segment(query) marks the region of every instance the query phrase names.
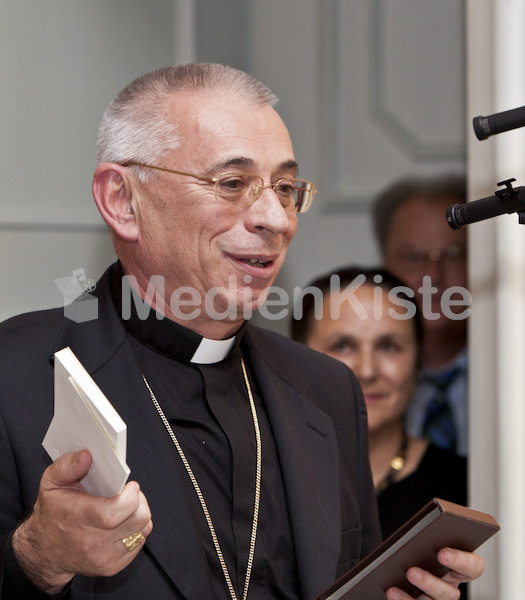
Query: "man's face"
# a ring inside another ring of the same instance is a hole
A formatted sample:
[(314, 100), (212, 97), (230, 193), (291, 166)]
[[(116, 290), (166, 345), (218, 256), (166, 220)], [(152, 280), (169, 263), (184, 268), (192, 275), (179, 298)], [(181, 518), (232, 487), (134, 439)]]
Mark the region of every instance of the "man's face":
[[(297, 217), (293, 204), (284, 208), (272, 188), (265, 188), (255, 202), (233, 202), (215, 197), (213, 184), (187, 176), (155, 171), (156, 179), (142, 186), (138, 204), (140, 253), (135, 262), (146, 279), (157, 273), (166, 277), (166, 303), (174, 291), (188, 285), (203, 298), (213, 288), (225, 288), (213, 294), (213, 307), (216, 314), (234, 313), (234, 320), (244, 311), (255, 309), (277, 276), (297, 227)], [(272, 107), (249, 104), (232, 94), (201, 93), (180, 93), (173, 97), (168, 107), (168, 119), (178, 125), (181, 144), (157, 165), (207, 177), (215, 177), (222, 173), (252, 173), (262, 176), (266, 185), (284, 177), (294, 178), (297, 169), (288, 132), (279, 116)]]
[[(447, 289), (454, 286), (467, 287), (466, 244), (465, 230), (453, 231), (446, 222), (446, 207), (457, 202), (455, 197), (445, 196), (441, 198), (431, 198), (416, 197), (406, 200), (398, 209), (394, 215), (386, 242), (384, 262), (386, 267), (395, 275), (416, 291), (416, 299), (420, 299), (417, 290), (421, 287), (423, 276), (428, 275), (431, 279), (431, 285), (438, 289), (432, 296), (432, 313), (440, 313), (439, 319), (433, 320), (424, 319), (424, 327), (445, 327), (451, 323), (442, 315), (440, 304), (442, 294)], [(465, 310), (463, 305), (458, 311)], [(452, 298), (459, 299), (459, 295)]]

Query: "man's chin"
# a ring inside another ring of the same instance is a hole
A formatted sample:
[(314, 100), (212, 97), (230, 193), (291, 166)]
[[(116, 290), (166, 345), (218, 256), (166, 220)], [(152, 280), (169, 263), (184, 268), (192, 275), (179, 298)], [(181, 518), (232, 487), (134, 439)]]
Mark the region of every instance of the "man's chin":
[(228, 297), (215, 298), (213, 303), (207, 303), (205, 310), (208, 317), (214, 320), (227, 321), (233, 322), (250, 319), (253, 315), (264, 303), (268, 294), (268, 289), (261, 292), (250, 292), (246, 293), (240, 297), (236, 297), (226, 298)]

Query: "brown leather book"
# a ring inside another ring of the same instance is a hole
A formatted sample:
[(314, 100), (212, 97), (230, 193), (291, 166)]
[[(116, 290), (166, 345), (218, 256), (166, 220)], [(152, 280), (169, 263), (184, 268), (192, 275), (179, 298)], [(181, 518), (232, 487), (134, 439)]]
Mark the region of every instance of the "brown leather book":
[(437, 553), (441, 548), (450, 547), (472, 552), (500, 529), (499, 525), (491, 515), (440, 499), (434, 498), (371, 553), (320, 595), (315, 600), (384, 600), (386, 591), (389, 587), (396, 586), (415, 597), (422, 593), (406, 580), (405, 572), (412, 566), (418, 566), (440, 577), (444, 576), (448, 570), (437, 561)]

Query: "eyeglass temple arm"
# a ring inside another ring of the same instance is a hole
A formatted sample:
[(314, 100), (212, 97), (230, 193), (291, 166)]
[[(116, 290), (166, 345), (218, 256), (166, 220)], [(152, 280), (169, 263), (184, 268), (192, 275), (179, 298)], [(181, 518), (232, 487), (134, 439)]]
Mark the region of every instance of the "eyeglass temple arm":
[(163, 171), (164, 172), (173, 173), (185, 176), (189, 176), (200, 180), (212, 183), (216, 183), (217, 178), (206, 177), (193, 174), (163, 167), (151, 165), (135, 161), (127, 161), (121, 165), (125, 167), (131, 166), (135, 166)]

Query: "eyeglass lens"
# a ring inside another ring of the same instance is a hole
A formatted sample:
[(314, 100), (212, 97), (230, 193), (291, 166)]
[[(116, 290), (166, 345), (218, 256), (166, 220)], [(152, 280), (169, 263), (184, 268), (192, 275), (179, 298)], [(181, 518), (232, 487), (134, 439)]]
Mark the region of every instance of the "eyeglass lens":
[[(227, 173), (220, 175), (216, 183), (216, 195), (223, 199), (233, 201), (239, 200), (251, 193), (254, 200), (258, 198), (265, 186), (261, 176), (243, 173)], [(294, 179), (282, 179), (271, 186), (285, 207), (291, 202), (293, 202), (296, 212), (306, 212), (310, 206), (313, 198), (315, 187), (310, 182)]]

